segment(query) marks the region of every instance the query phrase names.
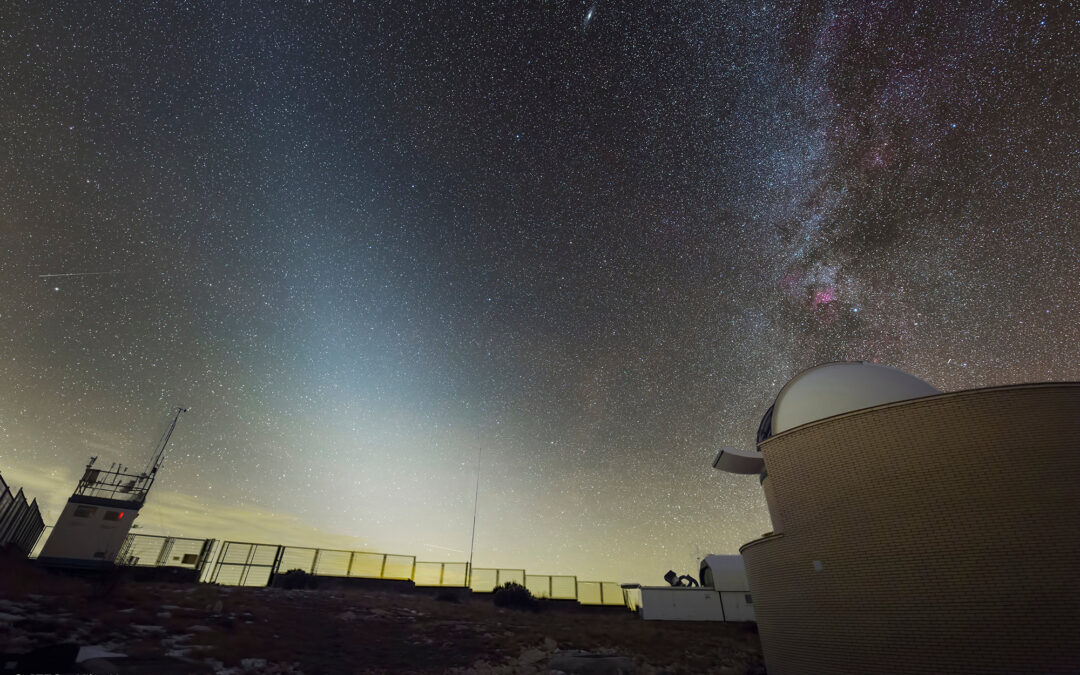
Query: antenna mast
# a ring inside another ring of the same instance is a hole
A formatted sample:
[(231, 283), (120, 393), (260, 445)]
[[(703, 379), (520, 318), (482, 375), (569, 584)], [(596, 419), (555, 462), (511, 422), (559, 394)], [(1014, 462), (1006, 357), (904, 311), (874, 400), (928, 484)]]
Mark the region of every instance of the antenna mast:
[(471, 538), (469, 550), (469, 555), (468, 570), (466, 582), (466, 587), (471, 587), (472, 572), (473, 564), (473, 555), (475, 539), (477, 517), (481, 467), (482, 445), (478, 449), (476, 486), (474, 498), (474, 509)]
[(156, 473), (161, 464), (165, 450), (168, 444), (170, 438), (176, 426), (181, 413), (187, 412), (187, 408), (178, 408), (173, 420), (163, 435), (160, 445), (153, 459), (148, 473), (152, 475)]

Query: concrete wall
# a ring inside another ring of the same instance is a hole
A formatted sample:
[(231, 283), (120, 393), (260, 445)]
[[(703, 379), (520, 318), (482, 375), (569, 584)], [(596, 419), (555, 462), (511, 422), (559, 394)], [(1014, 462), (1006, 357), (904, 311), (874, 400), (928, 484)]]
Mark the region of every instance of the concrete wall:
[(949, 673), (1078, 672), (1080, 660), (1080, 483), (1080, 384), (1047, 384), (998, 388), (954, 393), (852, 413), (794, 429), (761, 443), (776, 533), (742, 547), (769, 675), (829, 673)]

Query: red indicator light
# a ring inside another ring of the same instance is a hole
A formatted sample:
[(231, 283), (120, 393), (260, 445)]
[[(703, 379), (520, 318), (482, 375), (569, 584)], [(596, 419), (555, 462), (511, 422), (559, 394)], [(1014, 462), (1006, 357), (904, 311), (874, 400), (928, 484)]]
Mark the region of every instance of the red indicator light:
[(124, 514), (124, 512), (119, 512), (118, 519), (118, 520), (123, 518)]

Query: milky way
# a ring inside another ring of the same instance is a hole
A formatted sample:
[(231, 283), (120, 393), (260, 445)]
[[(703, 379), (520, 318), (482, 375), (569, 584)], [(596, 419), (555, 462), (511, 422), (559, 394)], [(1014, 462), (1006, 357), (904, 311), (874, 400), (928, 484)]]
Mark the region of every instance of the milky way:
[(468, 545), (476, 451), (484, 447), (476, 563), (609, 579), (655, 581), (670, 567), (688, 570), (702, 552), (728, 552), (770, 528), (756, 480), (711, 471), (710, 460), (721, 445), (751, 447), (758, 420), (784, 382), (801, 369), (829, 359), (867, 359), (908, 370), (945, 391), (1025, 381), (1080, 379), (1080, 18), (1075, 9), (993, 3), (977, 11), (931, 3), (714, 3), (671, 5), (566, 3), (444, 4), (421, 10), (404, 3), (232, 3), (20, 4), (9, 9), (3, 28), (0, 188), (0, 346), (0, 470), (53, 474), (66, 487), (90, 454), (139, 464), (178, 405), (189, 406), (156, 491), (190, 494), (205, 506), (206, 536), (217, 536), (211, 514), (221, 504), (292, 515), (325, 531), (354, 535), (371, 548), (449, 561)]

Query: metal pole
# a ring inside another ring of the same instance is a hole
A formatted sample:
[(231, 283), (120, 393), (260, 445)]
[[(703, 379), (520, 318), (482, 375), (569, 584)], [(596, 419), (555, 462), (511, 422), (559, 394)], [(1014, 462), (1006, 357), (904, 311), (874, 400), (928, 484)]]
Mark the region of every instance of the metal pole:
[(474, 497), (474, 509), (471, 538), (469, 552), (469, 559), (466, 582), (466, 587), (471, 587), (473, 560), (478, 507), (478, 499), (480, 480), (481, 467), (482, 445), (478, 449), (477, 472), (476, 485)]

